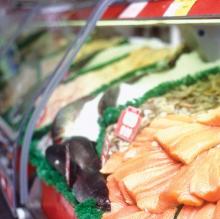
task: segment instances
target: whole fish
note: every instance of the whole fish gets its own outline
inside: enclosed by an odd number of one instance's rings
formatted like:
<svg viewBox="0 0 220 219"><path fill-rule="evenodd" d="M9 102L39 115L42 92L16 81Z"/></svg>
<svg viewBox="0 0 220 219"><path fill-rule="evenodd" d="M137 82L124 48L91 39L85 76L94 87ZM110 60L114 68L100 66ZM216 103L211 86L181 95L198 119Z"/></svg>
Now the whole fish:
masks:
<svg viewBox="0 0 220 219"><path fill-rule="evenodd" d="M96 153L94 146L92 142L86 138L82 137L74 137L61 144L57 145L53 145L49 147L46 151L46 157L50 164L65 177L68 175L69 181L69 185L73 188L77 201L81 202L89 198L94 198L99 208L106 211L110 209L110 203L108 199L108 190L106 184L105 178L99 171L101 167L101 163ZM67 160L69 158L69 169L66 168Z"/></svg>

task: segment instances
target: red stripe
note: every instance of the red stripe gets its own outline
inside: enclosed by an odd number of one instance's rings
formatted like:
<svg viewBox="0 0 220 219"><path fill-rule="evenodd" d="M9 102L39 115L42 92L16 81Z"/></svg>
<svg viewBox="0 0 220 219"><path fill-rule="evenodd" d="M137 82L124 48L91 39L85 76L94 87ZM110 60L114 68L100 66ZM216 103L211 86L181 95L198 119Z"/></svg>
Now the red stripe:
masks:
<svg viewBox="0 0 220 219"><path fill-rule="evenodd" d="M104 14L102 18L103 19L117 19L119 15L123 12L128 5L129 4L116 4L118 5L113 5L108 8Z"/></svg>
<svg viewBox="0 0 220 219"><path fill-rule="evenodd" d="M199 15L213 15L220 14L220 1L216 0L197 0L197 1L190 10L188 15L196 16Z"/></svg>
<svg viewBox="0 0 220 219"><path fill-rule="evenodd" d="M68 18L71 20L81 20L88 19L88 18L90 15L92 11L92 9L90 8L86 8L82 9L78 9L80 10L69 14Z"/></svg>
<svg viewBox="0 0 220 219"><path fill-rule="evenodd" d="M167 9L173 1L174 0L162 0L158 1L150 1L146 6L141 12L138 16L138 18L160 17L163 16L163 15Z"/></svg>

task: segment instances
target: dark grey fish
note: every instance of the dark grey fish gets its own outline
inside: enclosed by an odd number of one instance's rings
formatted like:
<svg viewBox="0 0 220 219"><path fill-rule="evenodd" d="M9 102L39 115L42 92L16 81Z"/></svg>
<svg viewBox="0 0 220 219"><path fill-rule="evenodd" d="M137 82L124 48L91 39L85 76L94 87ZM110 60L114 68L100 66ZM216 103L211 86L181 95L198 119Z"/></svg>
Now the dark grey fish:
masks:
<svg viewBox="0 0 220 219"><path fill-rule="evenodd" d="M106 91L102 97L100 101L98 106L99 114L102 115L103 115L104 112L106 108L111 107L117 106L116 105L120 90L120 87L119 86L115 86L111 88Z"/></svg>
<svg viewBox="0 0 220 219"><path fill-rule="evenodd" d="M69 152L71 164L71 169L70 178L72 183L72 187L78 201L81 202L89 198L94 198L97 203L97 207L98 207L105 211L110 210L110 203L108 199L108 190L106 184L105 178L99 171L101 167L101 162L97 155L95 150L94 145L91 141L86 138L82 137L74 137L59 145L54 145L49 147L46 152L46 157L50 164L56 169L64 176L66 176L66 168L65 170L66 162L66 148L69 147Z"/></svg>
<svg viewBox="0 0 220 219"><path fill-rule="evenodd" d="M73 102L62 108L58 113L52 125L51 133L52 137L54 143L59 143L63 141L63 139L66 139L65 132L65 128L68 122L69 123L74 123L74 122L82 109L84 105L87 101L92 100L92 97L88 96L88 97L83 98Z"/></svg>

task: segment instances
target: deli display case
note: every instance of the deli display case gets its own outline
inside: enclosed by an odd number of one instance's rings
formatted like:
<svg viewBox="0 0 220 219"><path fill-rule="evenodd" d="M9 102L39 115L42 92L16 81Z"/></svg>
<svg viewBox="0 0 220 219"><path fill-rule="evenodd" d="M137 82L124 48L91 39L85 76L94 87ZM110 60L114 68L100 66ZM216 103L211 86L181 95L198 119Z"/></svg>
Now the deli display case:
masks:
<svg viewBox="0 0 220 219"><path fill-rule="evenodd" d="M219 29L220 17L220 2L209 0L159 0L137 1L37 1L2 1L0 12L1 19L0 66L0 187L14 218L71 219L138 219L153 218L158 219L219 218L220 192L219 170L220 146L220 52Z"/></svg>

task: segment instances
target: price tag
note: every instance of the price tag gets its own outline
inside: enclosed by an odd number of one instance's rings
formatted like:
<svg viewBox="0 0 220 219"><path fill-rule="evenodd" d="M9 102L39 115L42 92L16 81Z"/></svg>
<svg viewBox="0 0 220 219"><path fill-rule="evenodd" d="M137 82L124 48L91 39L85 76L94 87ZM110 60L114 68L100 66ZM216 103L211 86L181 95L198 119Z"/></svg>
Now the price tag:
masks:
<svg viewBox="0 0 220 219"><path fill-rule="evenodd" d="M118 120L115 131L116 136L126 141L131 142L135 137L139 129L141 121L140 109L133 107L130 106L122 112Z"/></svg>

